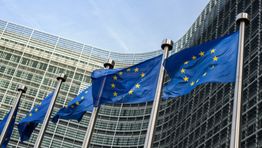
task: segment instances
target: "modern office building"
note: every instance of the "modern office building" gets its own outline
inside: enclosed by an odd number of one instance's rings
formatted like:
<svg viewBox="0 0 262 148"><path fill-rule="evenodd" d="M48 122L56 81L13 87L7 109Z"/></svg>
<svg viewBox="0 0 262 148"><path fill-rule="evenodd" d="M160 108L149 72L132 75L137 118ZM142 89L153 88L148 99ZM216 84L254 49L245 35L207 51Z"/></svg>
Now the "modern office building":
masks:
<svg viewBox="0 0 262 148"><path fill-rule="evenodd" d="M104 63L110 58L116 60L116 67L123 67L134 64L162 53L160 48L154 52L138 54L121 54L93 47L18 25L0 20L0 119L8 112L17 94L15 90L18 84L25 84L28 88L27 93L23 96L17 120L18 123L34 105L39 103L46 94L55 88L57 75L62 72L68 74L68 79L62 86L55 108L55 112L78 94L80 90L90 85L90 74L95 69L102 68ZM262 4L261 0L211 0L185 35L175 42L173 53L187 47L193 46L237 30L235 19L236 15L241 12L246 12L250 14L251 23L246 29L243 88L242 117L241 148L257 148L262 147L262 52ZM211 83L198 87L190 94L163 102L161 104L154 142L154 147L167 148L229 148L230 138L234 84L225 84ZM93 148L106 148L115 147L136 148L143 147L152 103L148 102L144 104L122 105L105 105L101 107L91 143ZM50 122L47 131L44 136L42 147L63 148L81 147L88 124L90 113L86 114L81 122L61 120L56 124ZM24 148L33 146L39 131L40 124L28 142L20 143L16 126L8 146Z"/></svg>

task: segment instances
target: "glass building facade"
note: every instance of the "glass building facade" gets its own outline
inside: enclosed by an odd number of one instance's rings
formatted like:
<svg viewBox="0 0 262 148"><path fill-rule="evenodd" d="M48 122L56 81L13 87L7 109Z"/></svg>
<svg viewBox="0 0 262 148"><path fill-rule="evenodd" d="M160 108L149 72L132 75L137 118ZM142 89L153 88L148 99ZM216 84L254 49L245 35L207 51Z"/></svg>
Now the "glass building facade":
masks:
<svg viewBox="0 0 262 148"><path fill-rule="evenodd" d="M22 98L17 119L17 124L33 106L39 103L44 96L56 87L56 77L60 73L66 73L68 77L67 81L63 84L54 109L54 114L60 107L64 106L84 88L90 85L90 74L95 69L102 68L104 63L110 58L116 60L116 67L125 67L155 56L161 54L161 49L150 53L132 54L122 54L100 49L62 38L18 25L0 20L0 120L9 110L17 96L16 88L19 83L28 86L28 91ZM235 19L236 15L241 12L248 12L252 23L246 28L243 89L242 116L241 148L257 148L262 147L262 58L261 42L262 28L261 24L262 10L262 0L211 0L184 36L174 43L173 53L187 47L193 46L237 30ZM167 148L229 148L230 139L234 84L225 84L211 83L198 87L188 95L162 102L159 113L154 142L154 147ZM152 101L144 104L120 105L103 105L100 110L94 133L91 142L91 147L98 148L122 147L129 148L136 148L143 147L151 110ZM81 147L91 113L86 113L81 122L59 120L56 125L50 122L41 147L66 148ZM19 143L19 135L15 126L9 146L23 148L32 147L35 141L41 125L40 124L27 143Z"/></svg>

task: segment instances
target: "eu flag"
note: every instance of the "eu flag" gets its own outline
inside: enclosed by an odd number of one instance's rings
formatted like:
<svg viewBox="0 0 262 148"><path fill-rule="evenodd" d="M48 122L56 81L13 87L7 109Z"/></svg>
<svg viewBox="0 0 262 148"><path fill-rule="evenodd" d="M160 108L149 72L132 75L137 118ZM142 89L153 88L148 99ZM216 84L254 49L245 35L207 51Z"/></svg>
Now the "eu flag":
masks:
<svg viewBox="0 0 262 148"><path fill-rule="evenodd" d="M60 109L52 119L52 120L55 124L58 120L59 119L68 119L66 120L72 119L76 120L79 122L82 118L83 116L87 111L92 112L93 108L92 88L92 86L91 85L90 87L89 87L85 89L77 96L73 100L69 102L67 106Z"/></svg>
<svg viewBox="0 0 262 148"><path fill-rule="evenodd" d="M24 118L19 122L18 127L19 132L21 141L25 141L29 140L30 137L32 133L39 123L42 123L43 121L49 106L51 100L53 95L53 92L44 98L44 99L39 105L35 105L33 109L27 114L25 118Z"/></svg>
<svg viewBox="0 0 262 148"><path fill-rule="evenodd" d="M231 34L205 43L194 47L185 49L169 57L165 62L165 68L167 72L171 79L164 87L163 92L163 98L165 99L169 97L175 97L184 95L188 93L197 86L204 83L211 82L220 82L225 83L230 82L234 82L236 77L237 58L238 52L238 41L239 31Z"/></svg>
<svg viewBox="0 0 262 148"><path fill-rule="evenodd" d="M113 69L95 70L92 74L92 85L93 89L92 90L94 102L94 105L106 104L108 103L112 104L117 103L124 103L128 104L135 103L140 103L150 101L152 101L155 95L156 88L162 59L162 55L153 58L132 66L127 68L119 69ZM104 85L104 87L100 87Z"/></svg>
<svg viewBox="0 0 262 148"><path fill-rule="evenodd" d="M12 133L15 123L16 116L17 114L18 108L17 106L15 110L12 118L8 128L7 129L7 133L5 137L4 142L1 146L1 148L6 148L9 141L11 137ZM0 123L0 134L2 134L2 132L9 116L10 112L3 118L3 119Z"/></svg>

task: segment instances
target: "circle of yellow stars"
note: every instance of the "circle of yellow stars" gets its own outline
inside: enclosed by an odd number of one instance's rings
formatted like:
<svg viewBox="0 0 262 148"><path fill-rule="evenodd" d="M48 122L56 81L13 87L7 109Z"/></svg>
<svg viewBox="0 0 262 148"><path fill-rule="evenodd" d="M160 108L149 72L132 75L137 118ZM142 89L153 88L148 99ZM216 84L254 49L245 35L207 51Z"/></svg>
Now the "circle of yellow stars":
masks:
<svg viewBox="0 0 262 148"><path fill-rule="evenodd" d="M34 106L32 109L26 116L26 117L30 116L28 117L32 117L33 113L35 113L39 111L39 107L43 104L42 103L41 101L39 104ZM45 96L45 98L49 96L51 94L47 94L49 95Z"/></svg>
<svg viewBox="0 0 262 148"><path fill-rule="evenodd" d="M72 104L69 106L68 105L64 107L66 108L71 107L69 108L73 108L72 109L80 105L80 103L81 102L77 101L76 102ZM81 100L83 100L82 97Z"/></svg>
<svg viewBox="0 0 262 148"><path fill-rule="evenodd" d="M33 109L31 111L27 116L31 117L33 114L34 113L38 112L39 111L38 107L42 104L40 102L40 105L35 105Z"/></svg>
<svg viewBox="0 0 262 148"><path fill-rule="evenodd" d="M77 101L71 105L69 107L73 109L74 108L80 105L80 102L82 102L85 98L86 97L82 96L81 95L80 100L81 101ZM87 94L88 92L89 91L85 91L84 94ZM68 105L66 105L65 108L68 108Z"/></svg>
<svg viewBox="0 0 262 148"><path fill-rule="evenodd" d="M113 75L112 80L113 78L113 82L109 85L112 87L110 88L114 90L116 88L116 84L115 83L118 79L118 78L124 74L124 73L125 72L121 71L119 72L115 75ZM129 72L139 73L140 71L140 69L136 67L137 68L128 68L124 71ZM134 90L135 89L139 89L140 88L140 84L138 83L136 83L134 87L134 89L133 89L130 89L128 92L129 95L132 95L134 92ZM143 72L142 72L138 75L140 75L140 78L144 78L145 77L145 73ZM114 91L113 94L114 97L117 97L118 95L117 91Z"/></svg>
<svg viewBox="0 0 262 148"><path fill-rule="evenodd" d="M193 86L201 80L197 79L196 81L190 81L192 82L188 81L191 79L187 76L185 75L183 77L183 81L186 82L191 82L189 83L191 87L192 86ZM200 51L198 55L199 55L200 58L205 56L205 52L204 51ZM181 74L184 74L186 73L186 69L182 67L180 71ZM213 56L212 60L215 62L218 61L219 58L217 56ZM214 55L216 51L215 49L212 49L209 51L211 55ZM202 75L202 77L206 77L208 73L206 72L205 71ZM197 59L197 55L196 57L195 55L191 57L192 60L196 60ZM185 60L184 65L188 65L190 61L186 61ZM211 69L213 69L216 67L213 65L212 64Z"/></svg>

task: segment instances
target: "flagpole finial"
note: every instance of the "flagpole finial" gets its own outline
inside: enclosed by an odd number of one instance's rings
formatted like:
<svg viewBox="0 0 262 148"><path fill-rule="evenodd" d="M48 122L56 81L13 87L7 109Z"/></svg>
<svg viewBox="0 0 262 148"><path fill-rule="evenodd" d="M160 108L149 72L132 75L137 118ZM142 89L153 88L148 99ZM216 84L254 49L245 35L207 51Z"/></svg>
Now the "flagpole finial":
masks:
<svg viewBox="0 0 262 148"><path fill-rule="evenodd" d="M62 82L65 82L67 78L66 74L62 73L57 77L57 80L60 80L61 78Z"/></svg>
<svg viewBox="0 0 262 148"><path fill-rule="evenodd" d="M17 89L17 91L21 91L22 93L26 93L27 89L28 88L24 85L19 85Z"/></svg>
<svg viewBox="0 0 262 148"><path fill-rule="evenodd" d="M250 21L248 13L242 12L243 13L239 13L236 17L236 21L238 25L239 24L243 21L247 24L249 24Z"/></svg>
<svg viewBox="0 0 262 148"><path fill-rule="evenodd" d="M162 43L161 47L164 51L165 47L168 47L169 52L171 49L172 51L173 45L173 41L169 39L164 39L162 42Z"/></svg>
<svg viewBox="0 0 262 148"><path fill-rule="evenodd" d="M107 59L109 60L105 63L104 62L104 66L105 68L109 67L109 69L113 69L115 64L115 61L111 59Z"/></svg>

